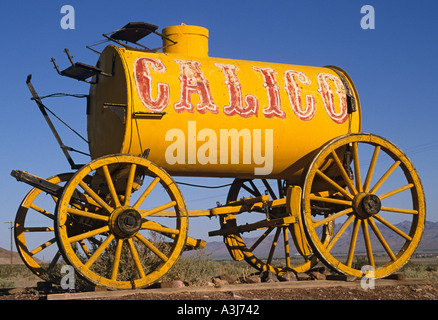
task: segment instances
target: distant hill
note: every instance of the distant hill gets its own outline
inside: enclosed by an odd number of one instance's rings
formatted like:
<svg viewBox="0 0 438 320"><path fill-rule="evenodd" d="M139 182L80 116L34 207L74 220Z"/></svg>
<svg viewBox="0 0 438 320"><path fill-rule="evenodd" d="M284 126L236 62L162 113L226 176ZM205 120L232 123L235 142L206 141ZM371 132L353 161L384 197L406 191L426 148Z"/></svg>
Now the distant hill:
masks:
<svg viewBox="0 0 438 320"><path fill-rule="evenodd" d="M10 251L2 248L0 248L0 265L3 264L10 264ZM23 264L22 260L18 253L14 251L13 252L13 264Z"/></svg>
<svg viewBox="0 0 438 320"><path fill-rule="evenodd" d="M426 221L424 231L419 245L416 251L438 251L438 222L434 222ZM228 258L230 255L223 241L208 241L205 250L207 254L214 258ZM401 248L403 243L402 238L384 226L378 225L383 236L393 251L397 248ZM332 252L335 253L344 253L348 252L349 242L346 240L351 238L351 227L346 230L346 231ZM255 252L256 255L264 256L268 254L273 240L273 235L270 235L258 246ZM383 251L383 249L372 231L370 231L372 247L377 251ZM356 252L365 252L365 246L361 231L358 236L358 241L356 247ZM407 221L405 221L394 225L403 232L408 233L411 224ZM277 256L284 253L284 247L282 241L279 240L275 251ZM250 244L254 242L257 238L244 238L245 243ZM292 254L296 253L294 246ZM336 231L340 226L336 225Z"/></svg>

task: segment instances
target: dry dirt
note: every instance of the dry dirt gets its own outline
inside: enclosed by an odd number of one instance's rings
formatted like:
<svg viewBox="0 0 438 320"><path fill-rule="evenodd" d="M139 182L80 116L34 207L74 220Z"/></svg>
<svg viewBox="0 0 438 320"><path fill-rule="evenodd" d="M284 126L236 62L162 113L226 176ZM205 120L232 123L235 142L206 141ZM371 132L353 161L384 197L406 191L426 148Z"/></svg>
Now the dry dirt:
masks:
<svg viewBox="0 0 438 320"><path fill-rule="evenodd" d="M158 301L169 300L177 301L182 300L229 300L240 301L281 300L438 300L438 284L433 281L417 279L406 279L404 280L376 280L374 289L362 289L359 280L349 282L345 281L318 280L296 281L273 283L245 284L230 285L211 287L192 287L130 290L124 291L112 291L76 292L66 293L57 289L20 288L9 290L4 289L0 291L0 300L154 300Z"/></svg>

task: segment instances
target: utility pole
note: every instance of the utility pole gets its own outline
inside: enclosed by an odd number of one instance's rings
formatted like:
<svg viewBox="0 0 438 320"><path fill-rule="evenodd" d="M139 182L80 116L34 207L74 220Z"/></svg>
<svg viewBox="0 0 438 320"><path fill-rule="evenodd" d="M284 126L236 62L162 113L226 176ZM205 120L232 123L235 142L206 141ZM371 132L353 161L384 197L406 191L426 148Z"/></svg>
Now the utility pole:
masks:
<svg viewBox="0 0 438 320"><path fill-rule="evenodd" d="M10 266L12 271L13 265L13 233L13 221L5 222L5 223L9 223L10 227L9 226L10 232Z"/></svg>

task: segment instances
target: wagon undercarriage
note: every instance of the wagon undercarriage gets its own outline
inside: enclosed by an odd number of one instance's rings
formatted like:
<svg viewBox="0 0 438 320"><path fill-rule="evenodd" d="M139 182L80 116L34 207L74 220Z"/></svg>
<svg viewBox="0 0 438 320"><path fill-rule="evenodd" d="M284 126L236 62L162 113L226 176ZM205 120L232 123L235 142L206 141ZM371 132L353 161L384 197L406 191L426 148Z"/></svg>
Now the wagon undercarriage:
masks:
<svg viewBox="0 0 438 320"><path fill-rule="evenodd" d="M284 181L275 180L279 190L275 193L268 180L261 179L261 186L267 187L262 193L255 180L236 179L230 189L226 205L206 210L187 211L183 197L172 178L157 166L146 159L127 155L110 155L95 160L81 168L74 174L61 175L45 180L20 171L13 171L13 176L21 181L30 182L35 187L24 200L17 214L16 239L19 250L29 267L42 278L55 278L54 267L61 255L81 276L94 283L117 288L130 288L150 285L164 275L178 259L184 250L205 247L205 241L188 237L188 217L218 216L222 228L210 232L209 236L222 236L233 259L246 261L258 270L267 270L280 274L288 271L305 272L320 261L339 273L361 277L365 272L353 261L356 256L365 256L376 277L384 277L398 269L409 259L419 242L424 224L424 202L421 185L411 164L398 149L381 138L367 134L355 134L339 138L323 148L310 167L303 187L287 185ZM59 248L50 264L43 265L33 260L33 255L53 244ZM49 241L30 248L25 239L29 233L49 232L55 236ZM336 149L351 145L353 152L350 176L337 155ZM410 203L402 208L385 205L385 201L400 194L411 196ZM366 161L366 170L361 170L358 151L362 144L371 145L371 159ZM46 227L27 227L26 218L36 214L48 217ZM401 215L410 223L406 231L400 229L386 219L388 215ZM33 203L36 197L51 197L56 205L55 211L39 207ZM376 163L388 153L392 161L381 176L375 177ZM384 227L392 230L394 236L404 240L404 246L393 245L392 238L385 239L381 231ZM349 243L348 250L342 254L336 251L336 244L340 238ZM398 187L379 192L392 178L397 178ZM336 179L328 177L326 173L335 170L339 171ZM147 208L142 208L144 202L161 200ZM247 222L242 218L254 216L257 221ZM296 252L302 257L302 262L295 261ZM260 247L265 247L266 252L260 253Z"/></svg>

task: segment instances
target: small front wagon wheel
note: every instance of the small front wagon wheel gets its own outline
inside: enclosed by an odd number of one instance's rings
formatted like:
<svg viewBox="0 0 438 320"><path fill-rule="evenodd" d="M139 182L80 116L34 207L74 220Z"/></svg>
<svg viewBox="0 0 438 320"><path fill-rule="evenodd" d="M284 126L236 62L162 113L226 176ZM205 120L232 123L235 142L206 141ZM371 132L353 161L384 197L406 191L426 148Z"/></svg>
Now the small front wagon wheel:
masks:
<svg viewBox="0 0 438 320"><path fill-rule="evenodd" d="M60 261L60 254L56 244L56 238L54 232L55 209L57 198L44 192L37 188L33 188L26 196L21 203L16 215L15 222L14 233L17 250L26 266L34 273L44 280L59 283L61 278L57 265ZM74 173L63 173L48 178L47 181L55 184L62 185L72 177Z"/></svg>
<svg viewBox="0 0 438 320"><path fill-rule="evenodd" d="M302 215L306 233L309 243L321 261L339 273L360 277L365 274L369 277L382 278L394 272L406 263L418 245L424 228L425 218L425 200L422 186L418 174L409 159L393 144L387 140L371 134L350 134L333 140L323 147L310 166L303 189ZM329 244L321 243L317 234L329 222L335 222L335 232ZM373 270L374 274L368 274L366 270Z"/></svg>
<svg viewBox="0 0 438 320"><path fill-rule="evenodd" d="M55 227L59 247L65 259L81 277L96 285L122 289L138 288L150 285L166 274L178 259L186 241L188 225L187 211L184 200L177 186L169 175L155 164L143 158L127 155L112 155L96 159L80 169L65 186L64 191L58 202ZM171 208L175 209L175 216L170 218L159 217L160 212ZM84 179L89 174L93 179L88 183Z"/></svg>

